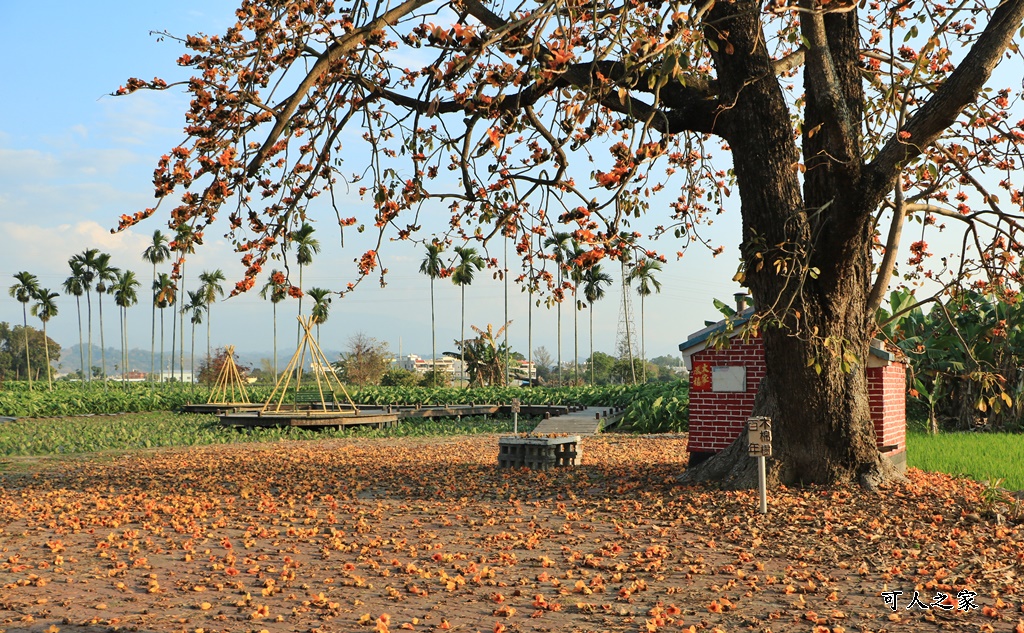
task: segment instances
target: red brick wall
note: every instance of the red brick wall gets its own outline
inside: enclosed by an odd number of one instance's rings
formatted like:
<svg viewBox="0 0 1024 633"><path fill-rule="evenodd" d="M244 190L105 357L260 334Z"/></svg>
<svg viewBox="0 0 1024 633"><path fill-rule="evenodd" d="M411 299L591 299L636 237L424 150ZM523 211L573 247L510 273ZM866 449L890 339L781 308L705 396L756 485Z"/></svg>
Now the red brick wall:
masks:
<svg viewBox="0 0 1024 633"><path fill-rule="evenodd" d="M905 436L906 386L905 365L901 363L894 363L885 367L868 367L867 372L869 387L869 403L875 430L877 444L880 449L887 446L897 446L895 450L885 453L890 455L906 450Z"/></svg>
<svg viewBox="0 0 1024 633"><path fill-rule="evenodd" d="M758 338L746 343L735 341L726 349L705 349L693 355L693 362L708 363L713 366L746 366L747 392L728 393L708 391L690 391L688 452L718 452L728 447L744 429L746 419L752 414L755 396L760 382L765 374L763 342ZM885 453L890 456L906 450L905 437L905 366L899 362L885 367L874 367L866 369L869 388L869 404L876 435L878 447L897 446L895 450Z"/></svg>
<svg viewBox="0 0 1024 633"><path fill-rule="evenodd" d="M755 396L760 382L765 374L764 347L760 337L745 343L735 340L725 349L705 349L693 355L694 362L705 362L715 366L746 366L746 392L720 392L706 391L690 393L689 416L689 436L688 451L693 452L717 452L723 450L742 432L747 418L752 414Z"/></svg>

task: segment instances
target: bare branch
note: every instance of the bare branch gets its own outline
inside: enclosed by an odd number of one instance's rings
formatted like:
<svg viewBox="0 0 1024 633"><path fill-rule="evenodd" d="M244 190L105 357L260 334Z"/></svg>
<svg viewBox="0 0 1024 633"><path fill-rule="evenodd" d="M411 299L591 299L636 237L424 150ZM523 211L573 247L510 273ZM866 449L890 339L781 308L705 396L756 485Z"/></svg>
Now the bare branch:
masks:
<svg viewBox="0 0 1024 633"><path fill-rule="evenodd" d="M881 305L885 292L889 285L893 274L896 257L898 253L902 230L907 213L907 206L904 202L903 197L902 186L897 186L895 192L896 201L893 212L894 216L890 225L885 245L885 250L880 264L878 273L867 300L867 314L874 314Z"/></svg>
<svg viewBox="0 0 1024 633"><path fill-rule="evenodd" d="M262 145L251 160L246 170L246 177L253 178L280 137L288 127L289 122L306 95L323 75L327 73L333 63L339 60L363 43L368 35L387 26L420 7L429 4L430 0L407 0L400 5L371 21L359 29L355 29L341 38L327 49L303 78L299 85L291 95L282 102L275 115L275 124Z"/></svg>
<svg viewBox="0 0 1024 633"><path fill-rule="evenodd" d="M963 109L975 100L1024 20L1024 0L1006 0L997 7L985 29L961 63L934 94L885 145L869 167L874 182L869 197L880 199L897 181L900 166L920 154L923 149L935 142L946 129L952 125Z"/></svg>

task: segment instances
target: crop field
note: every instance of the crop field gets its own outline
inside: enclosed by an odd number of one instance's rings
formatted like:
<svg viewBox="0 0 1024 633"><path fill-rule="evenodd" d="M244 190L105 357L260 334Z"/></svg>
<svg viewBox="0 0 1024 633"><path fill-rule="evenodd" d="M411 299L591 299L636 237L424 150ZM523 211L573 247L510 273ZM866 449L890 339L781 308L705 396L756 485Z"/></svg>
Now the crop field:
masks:
<svg viewBox="0 0 1024 633"><path fill-rule="evenodd" d="M380 405L507 403L516 397L524 404L573 404L626 407L622 422L639 432L685 431L687 419L688 391L686 383L674 382L632 386L593 386L531 389L494 387L474 388L368 387L348 390L354 401L361 404ZM204 387L177 384L117 383L57 383L53 392L38 388L32 392L24 384L8 383L0 393L0 416L33 418L175 410L185 404L207 402L210 391ZM251 401L258 402L270 397L271 387L257 386L249 390Z"/></svg>
<svg viewBox="0 0 1024 633"><path fill-rule="evenodd" d="M295 427L275 428L234 429L221 426L217 417L211 415L148 412L144 413L35 419L25 418L0 426L0 456L25 456L68 455L109 451L125 451L163 447L176 447L287 440L311 440L346 437L370 438L463 435L483 433L510 433L513 428L513 420L482 417L466 417L461 419L411 420L389 429L309 430ZM537 422L521 418L520 431L530 431Z"/></svg>
<svg viewBox="0 0 1024 633"><path fill-rule="evenodd" d="M953 475L969 477L978 481L987 482L1013 490L1024 490L1024 462L1020 459L1024 451L1024 436L1019 434L999 433L943 433L933 436L919 431L907 433L908 464L923 470L946 472Z"/></svg>

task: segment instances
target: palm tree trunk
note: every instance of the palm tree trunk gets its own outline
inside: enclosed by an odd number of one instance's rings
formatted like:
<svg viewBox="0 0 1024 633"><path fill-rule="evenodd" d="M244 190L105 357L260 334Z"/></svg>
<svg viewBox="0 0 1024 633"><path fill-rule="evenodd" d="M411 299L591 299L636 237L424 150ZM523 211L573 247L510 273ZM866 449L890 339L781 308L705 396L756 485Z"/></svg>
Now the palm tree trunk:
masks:
<svg viewBox="0 0 1024 633"><path fill-rule="evenodd" d="M211 328L210 307L208 303L207 308L207 363L209 363L211 358L211 353L210 338Z"/></svg>
<svg viewBox="0 0 1024 633"><path fill-rule="evenodd" d="M646 365L645 342L645 299L643 295L641 295L641 339L642 383L646 384L647 380L646 375Z"/></svg>
<svg viewBox="0 0 1024 633"><path fill-rule="evenodd" d="M173 321L173 312L172 315L172 334L171 357L169 365L170 373L172 380L174 377L174 368L175 352L178 348L178 327Z"/></svg>
<svg viewBox="0 0 1024 633"><path fill-rule="evenodd" d="M575 289L573 294L574 304L574 356L573 360L574 370L574 384L579 384L578 352L578 314L579 306L576 295Z"/></svg>
<svg viewBox="0 0 1024 633"><path fill-rule="evenodd" d="M272 300L273 322L273 331L274 351L273 355L274 361L273 369L274 383L277 384L278 377L277 373L278 367L277 344L277 329L276 308L276 304Z"/></svg>
<svg viewBox="0 0 1024 633"><path fill-rule="evenodd" d="M82 375L82 379L85 380L85 355L81 315L80 302L80 295L76 295L76 301L80 348L80 367Z"/></svg>
<svg viewBox="0 0 1024 633"><path fill-rule="evenodd" d="M509 365L509 350L508 339L509 335L508 300L508 247L509 239L506 234L504 241L503 265L504 299L504 321L505 325L504 330L505 360L504 358L504 381L503 383L506 388L509 386L509 374L510 370Z"/></svg>
<svg viewBox="0 0 1024 633"><path fill-rule="evenodd" d="M86 293L87 299L87 310L88 332L88 366L85 378L86 381L91 382L92 376L92 366L93 362L92 351L92 335L91 302L91 291L87 289Z"/></svg>
<svg viewBox="0 0 1024 633"><path fill-rule="evenodd" d="M561 344L562 340L561 321L561 309L562 301L560 300L557 304L557 347L558 379L559 387L564 386L562 374L562 365ZM559 272L558 280L561 289L561 273Z"/></svg>
<svg viewBox="0 0 1024 633"><path fill-rule="evenodd" d="M105 336L103 324L102 297L103 292L98 295L98 303L99 325L101 341L101 376L104 382L106 386L106 374L105 351Z"/></svg>
<svg viewBox="0 0 1024 633"><path fill-rule="evenodd" d="M432 385L429 386L437 386L436 360L436 326L435 311L434 288L434 280L432 276L430 279L431 305L432 342Z"/></svg>
<svg viewBox="0 0 1024 633"><path fill-rule="evenodd" d="M466 379L466 371L464 359L465 335L464 337L465 317L465 303L464 292L465 286L464 283L461 287L461 304L462 302L461 310L460 357L460 364L461 362L460 372L464 380ZM466 380L466 385L468 389L468 380Z"/></svg>
<svg viewBox="0 0 1024 633"><path fill-rule="evenodd" d="M535 377L534 375L535 371L532 358L533 349L532 344L532 317L533 299L532 287L531 285L528 295L529 302L528 305L528 365L527 370L529 385L533 388Z"/></svg>
<svg viewBox="0 0 1024 633"><path fill-rule="evenodd" d="M196 382L194 363L195 333L194 335L195 328L195 324L193 322L191 330L191 341L190 364L190 371L191 375L190 379L190 383L194 389Z"/></svg>
<svg viewBox="0 0 1024 633"><path fill-rule="evenodd" d="M127 306L124 307L124 347L123 345L124 352L124 358L123 373L126 373L130 368L128 337L129 328L127 312Z"/></svg>
<svg viewBox="0 0 1024 633"><path fill-rule="evenodd" d="M623 303L624 318L626 331L626 341L627 353L633 385L636 385L636 374L631 342L631 332L629 315L626 310L627 306L627 302L626 297L629 290L626 278L625 263L623 260L622 265L622 281Z"/></svg>
<svg viewBox="0 0 1024 633"><path fill-rule="evenodd" d="M27 368L27 372L29 389L32 390L32 379L30 358L29 349L29 341L27 321L27 301L23 305L23 328L25 343L25 351Z"/></svg>
<svg viewBox="0 0 1024 633"><path fill-rule="evenodd" d="M149 379L152 382L155 363L155 333L156 301L154 300L151 307L152 311L151 322L151 369ZM154 262L153 267L153 286L155 289L156 283L156 265Z"/></svg>
<svg viewBox="0 0 1024 633"><path fill-rule="evenodd" d="M43 320L44 348L45 352L48 386L48 390L52 392L52 380L50 368L50 359L48 349L47 326L47 322Z"/></svg>
<svg viewBox="0 0 1024 633"><path fill-rule="evenodd" d="M298 316L302 317L302 296L303 276L303 272L304 266L300 264L299 266L300 272L300 294L298 300ZM298 347L301 339L301 321L297 328L296 346Z"/></svg>
<svg viewBox="0 0 1024 633"><path fill-rule="evenodd" d="M161 332L160 364L160 382L162 383L164 379L164 344L165 340L164 321L164 307L160 309Z"/></svg>
<svg viewBox="0 0 1024 633"><path fill-rule="evenodd" d="M122 389L125 385L125 371L124 362L125 356L124 343L125 339L124 316L124 312L123 307L119 306L118 308L119 322L119 344L121 347L121 355L118 363L121 365L121 375Z"/></svg>
<svg viewBox="0 0 1024 633"><path fill-rule="evenodd" d="M588 310L589 314L590 334L590 353L591 375L591 385L596 384L595 375L594 358L593 335L593 302L590 303Z"/></svg>
<svg viewBox="0 0 1024 633"><path fill-rule="evenodd" d="M184 379L184 367L183 363L184 349L184 298L186 297L185 290L185 266L183 260L180 268L181 276L181 282L179 291L177 304L179 309L180 319L180 341L179 345L180 349L179 360L179 379L182 383ZM194 335L194 325L193 327L193 337Z"/></svg>

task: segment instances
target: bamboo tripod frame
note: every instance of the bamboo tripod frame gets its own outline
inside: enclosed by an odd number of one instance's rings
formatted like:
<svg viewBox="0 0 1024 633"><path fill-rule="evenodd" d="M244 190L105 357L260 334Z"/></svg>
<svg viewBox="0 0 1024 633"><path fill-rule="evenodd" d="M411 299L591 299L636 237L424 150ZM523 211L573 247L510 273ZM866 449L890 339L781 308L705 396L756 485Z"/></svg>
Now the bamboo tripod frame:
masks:
<svg viewBox="0 0 1024 633"><path fill-rule="evenodd" d="M358 408L337 376L333 367L322 351L311 332L313 321L312 317L304 317L300 315L297 318L303 331L303 336L299 345L277 383L274 390L261 410L262 414L269 411L280 412L294 374L295 378L294 391L298 392L301 386L302 372L308 352L319 394L322 410L327 413L327 407L324 397L325 390L332 395L335 403L338 389L342 392L354 412L359 413Z"/></svg>
<svg viewBox="0 0 1024 633"><path fill-rule="evenodd" d="M250 403L243 379L234 360L234 354L235 346L230 345L225 348L226 359L220 370L207 403L214 404Z"/></svg>

